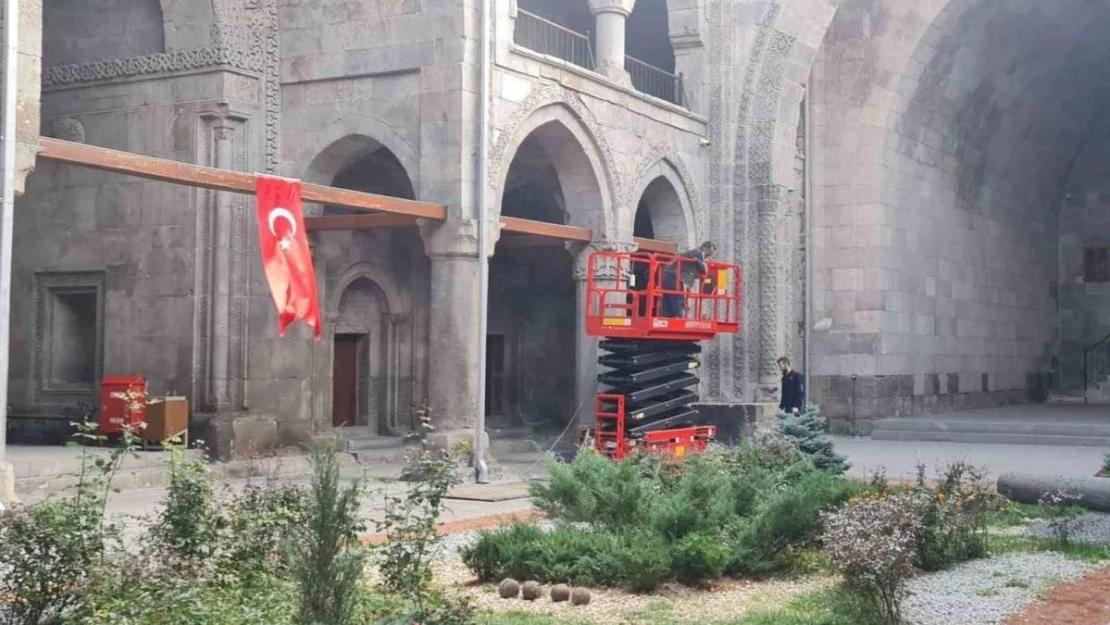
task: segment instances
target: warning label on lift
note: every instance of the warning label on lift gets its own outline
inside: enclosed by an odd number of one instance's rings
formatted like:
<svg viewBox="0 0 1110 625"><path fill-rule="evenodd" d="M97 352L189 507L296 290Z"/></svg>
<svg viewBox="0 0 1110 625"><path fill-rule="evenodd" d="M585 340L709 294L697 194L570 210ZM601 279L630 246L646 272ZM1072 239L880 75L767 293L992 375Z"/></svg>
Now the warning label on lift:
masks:
<svg viewBox="0 0 1110 625"><path fill-rule="evenodd" d="M603 318L603 325L608 327L617 326L631 326L631 318Z"/></svg>
<svg viewBox="0 0 1110 625"><path fill-rule="evenodd" d="M712 321L700 320L676 320L673 324L671 320L656 318L652 320L652 329L677 329L695 331L711 331L714 329Z"/></svg>

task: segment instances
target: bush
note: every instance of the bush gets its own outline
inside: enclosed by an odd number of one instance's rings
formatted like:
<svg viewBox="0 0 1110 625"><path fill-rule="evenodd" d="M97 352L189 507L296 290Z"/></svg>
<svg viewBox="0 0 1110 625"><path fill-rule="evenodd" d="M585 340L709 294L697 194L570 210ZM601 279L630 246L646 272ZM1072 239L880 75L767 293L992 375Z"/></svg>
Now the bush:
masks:
<svg viewBox="0 0 1110 625"><path fill-rule="evenodd" d="M686 535L671 548L671 569L679 582L691 585L719 578L724 572L731 555L728 545L724 543L719 535L704 533Z"/></svg>
<svg viewBox="0 0 1110 625"><path fill-rule="evenodd" d="M358 483L341 488L338 462L331 445L318 443L312 453L313 475L307 525L302 544L294 546L293 575L296 583L298 602L295 622L301 625L347 625L354 622L366 559L357 540L358 533L364 529L358 518L362 492Z"/></svg>
<svg viewBox="0 0 1110 625"><path fill-rule="evenodd" d="M550 457L547 461L549 476L548 484L533 482L530 487L534 505L552 517L570 522L585 522L616 528L642 526L647 520L650 491L646 484L644 472L633 459L616 463L599 454L583 450L568 466Z"/></svg>
<svg viewBox="0 0 1110 625"><path fill-rule="evenodd" d="M840 480L826 473L814 472L806 476L794 487L776 492L759 502L751 516L737 525L730 540L733 550L733 557L727 568L730 573L766 573L782 568L786 563L783 557L789 550L809 544L820 532L820 512L837 506L863 490L861 485Z"/></svg>
<svg viewBox="0 0 1110 625"><path fill-rule="evenodd" d="M875 603L890 624L900 623L901 604L906 592L905 583L914 571L913 562L917 535L921 528L919 500L911 495L897 494L865 497L851 500L845 507L833 513L824 515L825 530L822 537L832 566L843 575L849 587Z"/></svg>
<svg viewBox="0 0 1110 625"><path fill-rule="evenodd" d="M167 570L165 574L133 584L107 579L94 588L70 621L82 625L225 625L277 625L290 623L295 611L295 594L289 581L270 576L257 576L250 583L226 584L209 579L200 579L175 575Z"/></svg>
<svg viewBox="0 0 1110 625"><path fill-rule="evenodd" d="M89 453L87 446L81 457L81 471L75 494L65 499L43 502L27 508L16 508L0 514L0 597L4 597L6 612L0 612L6 625L34 625L58 618L78 605L91 579L91 574L102 565L109 540L118 539L118 528L105 522L105 509L112 481L124 458L136 448L137 438L131 431L125 431L120 445L105 456ZM100 443L105 438L95 434L96 424L78 424L77 441Z"/></svg>
<svg viewBox="0 0 1110 625"><path fill-rule="evenodd" d="M926 571L942 570L961 562L982 557L987 554L989 536L987 527L990 516L999 508L999 497L991 491L982 471L964 462L955 462L944 469L938 477L938 486L933 490L926 485L924 465L918 465L918 481L915 491L921 503L921 523L916 542L915 565Z"/></svg>
<svg viewBox="0 0 1110 625"><path fill-rule="evenodd" d="M587 586L627 586L638 591L651 590L670 577L670 560L667 545L659 538L643 532L617 534L603 530L585 530L563 526L547 532L532 524L518 524L506 529L482 533L476 544L463 550L463 561L480 579L491 582L506 578L535 580L544 583L564 583Z"/></svg>
<svg viewBox="0 0 1110 625"><path fill-rule="evenodd" d="M205 562L218 555L219 516L216 509L213 480L202 460L186 461L183 448L171 446L170 477L164 508L153 530L154 541L173 554L199 562Z"/></svg>
<svg viewBox="0 0 1110 625"><path fill-rule="evenodd" d="M1108 454L1103 458L1102 470L1107 473L1110 473L1110 454Z"/></svg>
<svg viewBox="0 0 1110 625"><path fill-rule="evenodd" d="M810 459L818 469L837 475L843 474L851 467L845 457L834 452L832 442L825 433L825 422L816 407L808 407L803 412L796 414L779 413L778 427L782 434L794 444L800 452Z"/></svg>
<svg viewBox="0 0 1110 625"><path fill-rule="evenodd" d="M289 546L302 541L309 518L309 494L299 486L274 484L270 485L250 485L237 497L233 498L221 515L221 523L226 529L222 538L227 544L221 550L226 556L225 564L241 575L249 577L261 572L284 575L289 572Z"/></svg>

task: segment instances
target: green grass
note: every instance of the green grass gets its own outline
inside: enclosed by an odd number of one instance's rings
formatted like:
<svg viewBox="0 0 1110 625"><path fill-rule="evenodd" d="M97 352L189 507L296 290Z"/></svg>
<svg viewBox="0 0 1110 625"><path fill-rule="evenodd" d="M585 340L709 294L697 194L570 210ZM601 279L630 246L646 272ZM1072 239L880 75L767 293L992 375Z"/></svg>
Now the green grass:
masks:
<svg viewBox="0 0 1110 625"><path fill-rule="evenodd" d="M1074 541L1062 546L1054 540L1037 538L1029 536L991 536L989 546L991 556L1024 553L1057 552L1071 559L1094 563L1101 563L1110 560L1110 544L1099 544Z"/></svg>
<svg viewBox="0 0 1110 625"><path fill-rule="evenodd" d="M733 621L727 625L880 625L881 619L875 615L873 607L840 588L799 596L794 599L785 607L778 610L752 614L738 621Z"/></svg>
<svg viewBox="0 0 1110 625"><path fill-rule="evenodd" d="M1012 527L1024 525L1034 520L1051 518L1055 513L1048 507L1040 505L1014 503L1010 503L1005 512L999 512L992 515L988 522L992 527ZM1078 515L1087 512L1082 508L1073 506L1066 509L1068 513Z"/></svg>

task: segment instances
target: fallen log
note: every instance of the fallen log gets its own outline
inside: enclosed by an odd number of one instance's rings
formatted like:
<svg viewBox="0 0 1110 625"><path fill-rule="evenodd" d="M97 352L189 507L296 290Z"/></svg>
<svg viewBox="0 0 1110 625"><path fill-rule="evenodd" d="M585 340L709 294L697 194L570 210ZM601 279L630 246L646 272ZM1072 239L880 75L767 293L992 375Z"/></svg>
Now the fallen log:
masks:
<svg viewBox="0 0 1110 625"><path fill-rule="evenodd" d="M1000 476L997 485L998 492L1012 501L1029 504L1036 504L1046 495L1063 491L1072 498L1079 497L1073 504L1097 512L1110 512L1110 479L1094 477L1037 476L1008 473Z"/></svg>

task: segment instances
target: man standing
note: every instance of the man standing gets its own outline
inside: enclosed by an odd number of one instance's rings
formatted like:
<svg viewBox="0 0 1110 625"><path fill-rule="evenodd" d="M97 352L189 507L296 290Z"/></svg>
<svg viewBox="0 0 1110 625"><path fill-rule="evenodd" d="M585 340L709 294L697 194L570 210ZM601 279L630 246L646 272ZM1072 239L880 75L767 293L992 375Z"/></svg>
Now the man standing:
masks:
<svg viewBox="0 0 1110 625"><path fill-rule="evenodd" d="M780 411L790 414L798 414L804 409L805 399L804 378L801 373L793 369L790 360L786 357L780 357L777 362L779 368L782 374L782 389L780 405Z"/></svg>
<svg viewBox="0 0 1110 625"><path fill-rule="evenodd" d="M680 318L685 316L685 291L690 290L703 278L708 274L707 259L712 256L715 251L715 244L706 240L699 248L687 251L679 257L682 261L679 270L673 264L663 268L662 273L661 288L669 293L662 294L661 313L663 317L672 318Z"/></svg>

